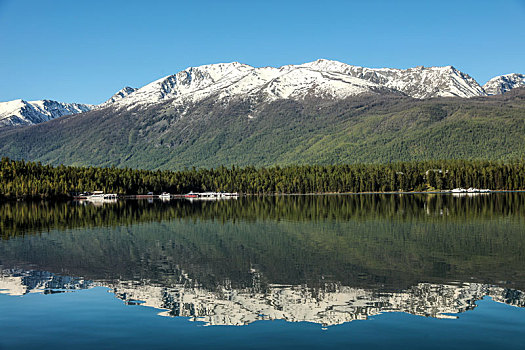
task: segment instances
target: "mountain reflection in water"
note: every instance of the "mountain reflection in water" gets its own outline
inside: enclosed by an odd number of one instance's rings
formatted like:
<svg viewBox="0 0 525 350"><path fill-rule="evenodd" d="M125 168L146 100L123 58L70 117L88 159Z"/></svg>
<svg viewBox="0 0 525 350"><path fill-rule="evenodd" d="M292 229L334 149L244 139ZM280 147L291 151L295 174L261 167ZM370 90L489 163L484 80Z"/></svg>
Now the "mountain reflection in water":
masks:
<svg viewBox="0 0 525 350"><path fill-rule="evenodd" d="M37 271L3 270L0 276L0 293L12 295L22 295L30 293L42 293L47 294L91 288L99 286L106 287L118 298L130 305L140 305L161 310L159 315L188 317L193 321L203 322L207 325L246 325L259 320L273 320L282 319L291 322L305 321L329 326L357 320L364 320L371 316L386 312L403 312L426 317L445 318L457 318L455 314L474 309L477 301L486 296L491 297L494 301L525 308L525 294L520 291L480 283L454 284L439 284L421 283L399 292L382 292L331 284L319 289L313 289L303 286L268 285L263 291L254 272L254 284L253 288L235 289L228 286L219 286L213 291L187 284L174 285L169 287L155 285L141 284L134 281L88 281L77 278L60 276L47 272Z"/></svg>
<svg viewBox="0 0 525 350"><path fill-rule="evenodd" d="M73 203L43 202L0 203L0 270L0 293L18 295L37 292L53 293L104 286L128 304L138 304L159 309L161 315L185 317L211 325L244 325L259 320L307 321L325 325L334 325L386 312L403 312L430 317L447 317L476 308L476 301L488 295L495 301L521 307L525 306L525 270L525 193L499 193L474 197L455 197L448 195L375 195L258 197L216 202L190 202L179 200L168 202L122 201L97 207Z"/></svg>

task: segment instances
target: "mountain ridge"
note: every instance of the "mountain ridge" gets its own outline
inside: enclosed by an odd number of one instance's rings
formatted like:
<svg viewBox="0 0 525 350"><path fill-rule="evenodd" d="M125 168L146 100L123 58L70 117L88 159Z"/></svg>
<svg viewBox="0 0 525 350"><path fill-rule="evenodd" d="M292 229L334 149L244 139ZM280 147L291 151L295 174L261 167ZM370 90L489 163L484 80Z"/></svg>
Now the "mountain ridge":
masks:
<svg viewBox="0 0 525 350"><path fill-rule="evenodd" d="M490 95L502 94L516 88L525 87L525 75L516 73L509 74L497 76L491 79L485 84L483 85L483 89Z"/></svg>
<svg viewBox="0 0 525 350"><path fill-rule="evenodd" d="M432 67L420 66L406 69L386 68L369 68L351 65L334 60L320 59L315 61L294 65L286 65L279 67L254 67L237 62L211 64L187 68L177 73L160 78L140 88L124 87L104 102L98 105L67 103L49 100L33 101L14 100L0 103L0 127L7 126L29 125L48 121L65 115L82 113L90 110L114 106L121 108L131 108L137 105L146 107L169 100L175 105L183 107L206 99L213 96L223 104L234 98L251 98L255 100L268 102L283 99L301 100L309 98L342 99L363 94L401 94L420 99L455 96L465 98L501 94L525 85L525 75L516 73L494 77L482 87L471 77L452 66Z"/></svg>
<svg viewBox="0 0 525 350"><path fill-rule="evenodd" d="M61 104L52 101L40 103L62 113L83 112L54 119L46 114L41 120L46 122L25 126L0 128L0 155L56 165L111 166L153 169L182 169L186 167L247 166L263 166L301 164L381 163L397 161L460 159L508 160L525 157L525 88L520 86L520 80L504 78L492 80L495 95L489 96L475 80L451 66L399 70L387 68L371 69L347 65L336 61L319 60L301 65L256 68L236 62L194 67L157 80L139 89L125 87L99 106L88 106L89 111L59 109ZM15 105L28 103L20 99Z"/></svg>
<svg viewBox="0 0 525 350"><path fill-rule="evenodd" d="M260 95L263 100L292 99L300 99L313 96L339 99L366 93L382 91L402 93L415 98L424 98L454 96L463 97L485 96L483 89L474 79L451 66L441 67L420 67L405 69L382 68L377 69L353 66L340 62L321 59L316 61L298 65L287 65L276 68L272 67L257 68L237 62L214 64L188 68L175 74L164 77L144 86L133 93L115 102L119 106L148 105L174 98L174 103L179 105L189 102L196 102L216 94L220 100L238 96Z"/></svg>
<svg viewBox="0 0 525 350"><path fill-rule="evenodd" d="M20 99L4 102L0 102L0 127L5 126L30 125L48 121L62 116L86 112L94 108L95 106L86 104L72 103L67 103L50 100L27 101Z"/></svg>

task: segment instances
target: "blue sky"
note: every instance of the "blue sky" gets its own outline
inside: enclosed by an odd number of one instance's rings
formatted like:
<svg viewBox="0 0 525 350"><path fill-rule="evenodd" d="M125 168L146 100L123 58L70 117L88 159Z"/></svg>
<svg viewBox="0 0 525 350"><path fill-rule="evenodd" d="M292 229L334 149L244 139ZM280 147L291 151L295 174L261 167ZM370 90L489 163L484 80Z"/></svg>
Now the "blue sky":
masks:
<svg viewBox="0 0 525 350"><path fill-rule="evenodd" d="M350 64L372 67L406 68L421 65L427 66L452 65L469 74L482 84L495 75L517 72L525 73L525 0L475 1L383 1L379 0L357 1L275 1L271 0L261 1L132 1L62 0L48 1L0 0L0 101L22 98L28 100L48 98L66 102L100 103L124 86L140 87L160 77L178 72L186 67L212 63L237 61L255 66L276 66L302 63L321 58L334 59Z"/></svg>

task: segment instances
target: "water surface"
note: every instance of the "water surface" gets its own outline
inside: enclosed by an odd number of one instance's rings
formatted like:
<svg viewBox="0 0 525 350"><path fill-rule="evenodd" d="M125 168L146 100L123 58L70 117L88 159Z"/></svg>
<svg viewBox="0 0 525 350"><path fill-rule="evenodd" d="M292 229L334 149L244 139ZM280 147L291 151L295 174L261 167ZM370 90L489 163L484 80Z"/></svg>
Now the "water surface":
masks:
<svg viewBox="0 0 525 350"><path fill-rule="evenodd" d="M347 348L355 345L373 348L481 348L524 347L525 339L525 195L519 192L471 196L431 195L368 195L255 197L218 201L123 201L96 206L88 203L62 202L13 202L0 204L0 348L48 348L62 346L114 348L175 347L257 348L282 347L315 348Z"/></svg>

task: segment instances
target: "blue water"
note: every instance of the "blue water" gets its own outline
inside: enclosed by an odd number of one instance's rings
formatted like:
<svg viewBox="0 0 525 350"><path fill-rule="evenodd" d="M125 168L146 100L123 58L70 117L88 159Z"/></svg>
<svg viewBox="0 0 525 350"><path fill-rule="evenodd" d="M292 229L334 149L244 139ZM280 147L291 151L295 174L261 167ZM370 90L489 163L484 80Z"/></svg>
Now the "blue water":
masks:
<svg viewBox="0 0 525 350"><path fill-rule="evenodd" d="M112 349L116 348L137 349L155 348L160 349L188 348L197 349L264 349L273 348L306 349L332 348L343 349L355 348L378 349L525 349L525 309L494 302L489 297L479 301L476 309L460 315L458 319L435 319L401 313L387 313L374 316L365 321L361 320L328 327L324 330L320 325L304 322L290 323L283 320L273 321L260 321L244 326L204 326L199 322L191 322L186 318L171 318L159 316L156 309L139 306L128 306L108 293L106 288L99 287L88 290L50 295L32 294L17 297L0 295L0 349L39 349L62 348L87 349Z"/></svg>

